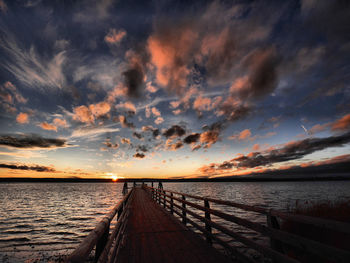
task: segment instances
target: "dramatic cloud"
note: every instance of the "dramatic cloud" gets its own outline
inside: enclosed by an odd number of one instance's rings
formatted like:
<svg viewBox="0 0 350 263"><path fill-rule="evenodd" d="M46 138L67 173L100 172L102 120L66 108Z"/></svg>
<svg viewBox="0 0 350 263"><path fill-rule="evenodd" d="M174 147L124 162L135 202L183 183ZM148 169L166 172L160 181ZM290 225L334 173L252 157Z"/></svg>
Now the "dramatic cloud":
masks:
<svg viewBox="0 0 350 263"><path fill-rule="evenodd" d="M125 128L131 128L131 129L135 128L135 125L132 123L127 121L126 117L122 115L119 115L118 117L122 127Z"/></svg>
<svg viewBox="0 0 350 263"><path fill-rule="evenodd" d="M29 49L20 45L15 36L5 30L1 30L3 36L0 40L0 49L4 50L8 56L4 57L0 62L0 65L9 72L13 74L17 79L30 88L39 87L44 89L51 88L51 89L62 88L65 86L66 80L63 70L66 60L66 55L65 50L55 54L52 57L42 56L32 44Z"/></svg>
<svg viewBox="0 0 350 263"><path fill-rule="evenodd" d="M133 137L137 138L138 139L142 139L143 138L142 134L137 132L133 132Z"/></svg>
<svg viewBox="0 0 350 263"><path fill-rule="evenodd" d="M45 138L38 135L32 134L23 134L19 135L1 135L0 138L0 146L5 146L17 148L54 148L67 147L66 141L65 139L49 138Z"/></svg>
<svg viewBox="0 0 350 263"><path fill-rule="evenodd" d="M350 126L350 114L347 114L340 119L336 121L332 124L331 129L334 131L344 131L349 130Z"/></svg>
<svg viewBox="0 0 350 263"><path fill-rule="evenodd" d="M158 125L164 122L164 119L161 117L157 117L155 121L153 122Z"/></svg>
<svg viewBox="0 0 350 263"><path fill-rule="evenodd" d="M237 79L232 85L230 89L231 93L238 96L241 100L254 99L264 96L272 92L276 88L277 80L277 67L279 63L279 59L276 52L274 48L268 49L258 49L254 51L248 56L244 62L247 69L248 69L249 75Z"/></svg>
<svg viewBox="0 0 350 263"><path fill-rule="evenodd" d="M122 138L121 141L122 144L126 144L130 145L131 143L130 139L126 138Z"/></svg>
<svg viewBox="0 0 350 263"><path fill-rule="evenodd" d="M138 145L136 148L137 151L148 152L149 149L148 148L146 145Z"/></svg>
<svg viewBox="0 0 350 263"><path fill-rule="evenodd" d="M148 131L152 132L153 137L156 138L159 134L160 136L160 132L158 128L154 128L153 126L143 126L142 129L143 132L148 132Z"/></svg>
<svg viewBox="0 0 350 263"><path fill-rule="evenodd" d="M141 52L137 53L133 51L128 51L126 54L126 58L128 61L128 69L123 72L122 74L124 78L124 83L127 90L127 96L133 98L137 98L141 96L145 87L145 83L146 65L148 58L146 52Z"/></svg>
<svg viewBox="0 0 350 263"><path fill-rule="evenodd" d="M109 112L111 108L109 104L110 103L104 102L99 102L101 103L93 104L89 105L89 108L91 112L95 117L99 117L105 115Z"/></svg>
<svg viewBox="0 0 350 263"><path fill-rule="evenodd" d="M198 133L194 133L192 134L191 134L184 138L184 143L188 144L197 143L200 137L200 134Z"/></svg>
<svg viewBox="0 0 350 263"><path fill-rule="evenodd" d="M246 140L250 138L251 138L251 131L248 129L246 129L237 134L233 135L228 138L231 140Z"/></svg>
<svg viewBox="0 0 350 263"><path fill-rule="evenodd" d="M204 132L200 134L199 140L203 147L205 148L209 148L214 144L220 139L220 135L226 124L223 122L216 122L212 124L213 125L203 127L203 128L205 131ZM198 147L193 147L192 150L196 150L200 148L197 146Z"/></svg>
<svg viewBox="0 0 350 263"><path fill-rule="evenodd" d="M179 140L175 142L174 143L172 139L168 139L165 144L166 149L171 151L175 151L183 147L183 143Z"/></svg>
<svg viewBox="0 0 350 263"><path fill-rule="evenodd" d="M16 121L21 124L24 124L29 122L29 115L26 113L22 113L22 112L18 114L16 118Z"/></svg>
<svg viewBox="0 0 350 263"><path fill-rule="evenodd" d="M39 125L42 129L47 130L52 130L57 132L57 127L46 122L42 122L44 123L40 123Z"/></svg>
<svg viewBox="0 0 350 263"><path fill-rule="evenodd" d="M136 108L134 104L132 102L128 101L124 103L118 103L120 104L116 105L116 108L122 108L126 109L129 113L134 114L136 114Z"/></svg>
<svg viewBox="0 0 350 263"><path fill-rule="evenodd" d="M57 127L67 128L68 126L67 122L66 121L66 120L58 118L55 118L53 121L53 125L55 125Z"/></svg>
<svg viewBox="0 0 350 263"><path fill-rule="evenodd" d="M88 123L94 123L94 117L91 112L89 108L83 105L74 108L74 114L73 119L81 122Z"/></svg>
<svg viewBox="0 0 350 263"><path fill-rule="evenodd" d="M346 133L338 136L332 136L324 138L310 138L298 141L293 141L286 144L279 148L267 150L266 152L252 152L247 155L242 155L233 159L229 161L226 161L220 164L210 164L211 169L222 170L226 169L230 169L234 167L239 168L252 168L260 166L268 166L273 164L302 158L303 157L314 152L323 150L330 147L340 147L345 145L350 142L350 133Z"/></svg>
<svg viewBox="0 0 350 263"><path fill-rule="evenodd" d="M151 107L153 108L151 110L153 115L157 117L161 116L161 114L159 110L155 107Z"/></svg>
<svg viewBox="0 0 350 263"><path fill-rule="evenodd" d="M133 155L134 158L138 158L141 159L145 157L145 154L141 153L137 153Z"/></svg>
<svg viewBox="0 0 350 263"><path fill-rule="evenodd" d="M21 170L30 170L38 172L55 172L55 169L51 168L51 167L35 165L35 166L22 165L12 164L0 164L0 168L10 169Z"/></svg>
<svg viewBox="0 0 350 263"><path fill-rule="evenodd" d="M119 146L117 143L113 144L110 139L111 138L107 138L105 142L102 143L108 148L116 149L120 147Z"/></svg>
<svg viewBox="0 0 350 263"><path fill-rule="evenodd" d="M166 138L169 138L174 137L174 138L183 136L186 132L185 129L184 129L178 125L173 125L173 126L166 130L163 134Z"/></svg>
<svg viewBox="0 0 350 263"><path fill-rule="evenodd" d="M106 35L104 39L106 43L116 45L118 45L126 35L126 31L122 29L118 31L117 30L113 28L114 29L110 29L108 34Z"/></svg>
<svg viewBox="0 0 350 263"><path fill-rule="evenodd" d="M11 82L7 81L2 85L0 85L0 109L4 109L6 112L10 113L14 113L17 111L16 106L17 103L23 104L27 102L27 98L26 100L17 89L16 86L11 83Z"/></svg>

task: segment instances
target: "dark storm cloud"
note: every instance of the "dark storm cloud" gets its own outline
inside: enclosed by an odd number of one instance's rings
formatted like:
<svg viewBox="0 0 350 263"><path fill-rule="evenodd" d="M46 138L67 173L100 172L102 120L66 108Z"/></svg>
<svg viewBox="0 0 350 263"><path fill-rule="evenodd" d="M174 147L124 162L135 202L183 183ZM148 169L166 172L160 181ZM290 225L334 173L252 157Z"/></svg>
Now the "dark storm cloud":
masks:
<svg viewBox="0 0 350 263"><path fill-rule="evenodd" d="M254 52L247 60L248 66L252 71L249 77L249 83L247 83L248 87L246 88L242 88L241 92L239 92L240 97L245 99L252 98L258 98L266 95L271 93L276 87L277 81L277 68L279 64L279 59L276 53L276 50L272 48L264 50L258 50Z"/></svg>
<svg viewBox="0 0 350 263"><path fill-rule="evenodd" d="M243 119L249 115L253 110L253 106L241 104L237 105L237 103L233 102L237 100L233 97L229 97L228 99L221 104L219 108L219 112L221 113L225 116L226 120L231 122Z"/></svg>
<svg viewBox="0 0 350 263"><path fill-rule="evenodd" d="M143 126L142 129L143 132L152 132L153 137L156 138L159 134L160 136L160 132L158 128L154 128L153 126Z"/></svg>
<svg viewBox="0 0 350 263"><path fill-rule="evenodd" d="M130 97L141 97L142 87L144 84L144 74L140 65L136 64L133 68L131 68L124 72L123 73L125 84L127 88L127 95Z"/></svg>
<svg viewBox="0 0 350 263"><path fill-rule="evenodd" d="M124 83L127 89L127 95L132 98L137 98L142 96L143 91L145 87L145 82L144 82L146 71L146 65L149 59L147 52L142 48L137 48L136 51L127 51L126 56L129 65L127 70L122 73L124 79Z"/></svg>
<svg viewBox="0 0 350 263"><path fill-rule="evenodd" d="M177 125L173 125L173 126L166 130L163 134L166 138L173 137L173 136L175 137L179 137L183 136L186 132L182 127Z"/></svg>
<svg viewBox="0 0 350 263"><path fill-rule="evenodd" d="M190 135L188 135L188 136L184 138L184 143L189 144L198 142L199 138L200 138L200 134L198 133L194 133Z"/></svg>
<svg viewBox="0 0 350 263"><path fill-rule="evenodd" d="M138 158L141 159L145 157L145 154L141 153L137 153L133 155L134 158Z"/></svg>
<svg viewBox="0 0 350 263"><path fill-rule="evenodd" d="M66 141L65 139L49 138L45 138L35 134L22 134L20 135L1 135L0 138L0 146L6 146L18 148L52 148L67 147Z"/></svg>
<svg viewBox="0 0 350 263"><path fill-rule="evenodd" d="M133 137L137 138L138 139L142 139L143 138L142 134L137 132L133 132Z"/></svg>
<svg viewBox="0 0 350 263"><path fill-rule="evenodd" d="M107 140L103 143L107 148L111 148L115 149L119 148L119 144L118 143L112 144L114 143L111 143L110 139L105 139Z"/></svg>
<svg viewBox="0 0 350 263"><path fill-rule="evenodd" d="M34 166L21 165L11 164L0 164L0 168L12 169L17 170L30 170L40 172L55 172L55 169L54 169L50 167L36 165Z"/></svg>
<svg viewBox="0 0 350 263"><path fill-rule="evenodd" d="M345 145L350 142L350 132L337 136L332 136L324 138L309 138L302 140L298 141L294 141L287 143L282 147L277 149L273 149L266 152L253 152L247 155L240 156L229 161L226 161L221 164L214 164L211 166L217 170L223 170L230 169L234 167L241 168L252 168L260 166L268 166L276 163L299 159L309 154L319 151L323 150L330 147L340 147Z"/></svg>
<svg viewBox="0 0 350 263"><path fill-rule="evenodd" d="M136 149L137 151L148 152L148 147L145 145L138 145Z"/></svg>

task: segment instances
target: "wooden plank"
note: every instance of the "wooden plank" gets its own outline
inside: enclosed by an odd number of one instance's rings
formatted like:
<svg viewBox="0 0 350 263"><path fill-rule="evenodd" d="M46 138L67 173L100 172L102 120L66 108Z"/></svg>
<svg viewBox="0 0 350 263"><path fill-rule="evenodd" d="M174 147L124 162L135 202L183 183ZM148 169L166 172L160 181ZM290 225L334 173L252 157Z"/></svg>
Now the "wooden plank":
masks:
<svg viewBox="0 0 350 263"><path fill-rule="evenodd" d="M125 231L124 239L119 248L116 258L117 262L183 262L231 262L208 244L204 240L180 223L177 219L167 212L159 205L154 202L146 191L142 189L135 189L134 197L130 205L130 212Z"/></svg>

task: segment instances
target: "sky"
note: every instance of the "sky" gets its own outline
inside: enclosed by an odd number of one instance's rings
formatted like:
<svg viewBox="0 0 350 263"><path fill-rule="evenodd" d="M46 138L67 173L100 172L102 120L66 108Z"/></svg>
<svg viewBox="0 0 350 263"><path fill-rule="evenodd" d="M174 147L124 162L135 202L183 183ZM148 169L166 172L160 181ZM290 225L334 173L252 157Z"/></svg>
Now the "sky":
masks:
<svg viewBox="0 0 350 263"><path fill-rule="evenodd" d="M299 1L175 1L167 0L141 1L103 0L99 1L31 0L0 0L0 177L4 177L161 178L215 177L245 175L255 176L272 170L282 177L289 169L315 168L350 163L350 1L303 0Z"/></svg>

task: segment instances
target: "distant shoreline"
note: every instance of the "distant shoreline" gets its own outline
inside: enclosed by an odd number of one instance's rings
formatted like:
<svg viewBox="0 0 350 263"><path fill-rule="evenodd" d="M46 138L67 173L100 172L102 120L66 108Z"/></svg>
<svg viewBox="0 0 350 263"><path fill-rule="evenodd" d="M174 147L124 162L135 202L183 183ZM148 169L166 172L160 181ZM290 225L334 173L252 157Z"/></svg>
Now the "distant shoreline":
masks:
<svg viewBox="0 0 350 263"><path fill-rule="evenodd" d="M166 179L144 178L122 178L115 181L111 179L93 178L83 179L85 178L0 178L0 183L64 183L99 183L103 182L105 183L109 182L113 183L134 182L156 182L160 181L165 182L282 182L305 181L350 181L350 176L340 176L334 177L329 176L325 177L312 177L302 178L304 177L296 178L248 178L244 177L232 178L213 178L209 179L205 178L178 179Z"/></svg>

